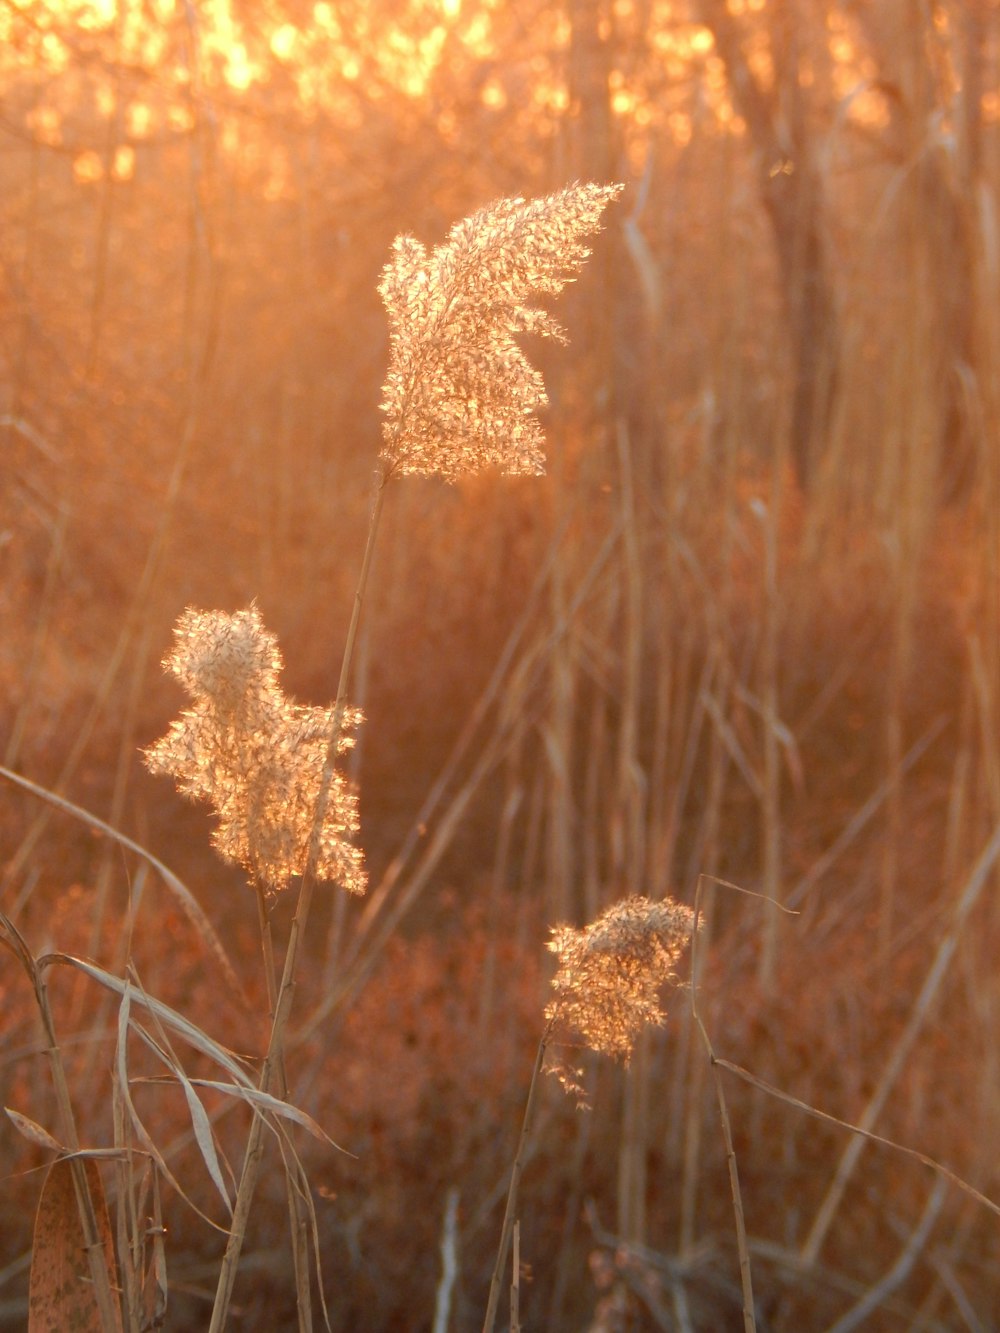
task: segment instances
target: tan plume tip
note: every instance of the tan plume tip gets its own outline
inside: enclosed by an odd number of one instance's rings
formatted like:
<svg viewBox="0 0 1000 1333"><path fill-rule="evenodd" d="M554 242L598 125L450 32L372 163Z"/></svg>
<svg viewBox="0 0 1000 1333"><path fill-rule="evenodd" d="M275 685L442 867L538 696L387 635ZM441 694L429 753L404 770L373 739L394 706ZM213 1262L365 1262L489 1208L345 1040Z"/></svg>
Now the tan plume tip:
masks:
<svg viewBox="0 0 1000 1333"><path fill-rule="evenodd" d="M303 873L326 763L335 709L299 705L284 695L277 680L283 665L276 637L265 629L256 605L232 614L186 609L175 626L175 646L163 666L181 682L194 701L170 727L166 735L143 752L146 765L153 773L173 776L181 793L213 805L219 821L212 840L223 859L242 865L270 892L284 888L290 876ZM319 842L316 878L335 881L350 892L364 893L366 882L362 852L348 841L359 828L357 795L341 772L333 770ZM346 709L339 731L336 751L341 754L353 744L351 733L362 721L360 710Z"/></svg>
<svg viewBox="0 0 1000 1333"><path fill-rule="evenodd" d="M664 1015L660 1005L660 990L665 983L676 981L675 965L691 937L695 914L687 907L668 898L656 902L635 895L616 903L583 930L564 925L553 928L548 946L560 960L552 985L554 994L546 1009L546 1017L559 1033L576 1032L591 1049L627 1061L643 1026L663 1024Z"/></svg>
<svg viewBox="0 0 1000 1333"><path fill-rule="evenodd" d="M562 330L549 313L527 304L536 294L558 294L590 254L583 240L598 229L602 211L621 192L621 185L578 184L534 201L504 197L454 225L446 242L430 253L412 236L397 237L379 289L389 317L390 363L381 403L385 416L382 462L386 472L436 474L448 479L493 466L508 474L544 473L541 427L532 414L547 401L541 377L514 340L523 331L562 339Z"/></svg>

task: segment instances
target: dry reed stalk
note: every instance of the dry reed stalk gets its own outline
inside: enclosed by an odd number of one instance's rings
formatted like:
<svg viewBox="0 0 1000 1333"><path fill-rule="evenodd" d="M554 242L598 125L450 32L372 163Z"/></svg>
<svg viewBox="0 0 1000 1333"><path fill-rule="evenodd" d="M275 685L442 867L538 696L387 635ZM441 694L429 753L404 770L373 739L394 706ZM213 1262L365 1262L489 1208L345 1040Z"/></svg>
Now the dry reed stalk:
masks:
<svg viewBox="0 0 1000 1333"><path fill-rule="evenodd" d="M782 613L778 582L778 532L783 508L785 451L779 450L773 465L769 504L760 517L764 531L763 594L763 621L759 686L763 732L763 770L761 784L761 838L763 850L762 876L763 896L780 904L783 896L782 882L781 759L779 687L779 643ZM779 946L780 913L765 914L758 978L763 994L767 996L773 993Z"/></svg>
<svg viewBox="0 0 1000 1333"><path fill-rule="evenodd" d="M502 1280L506 1267L512 1233L515 1223L521 1177L523 1172L528 1138L532 1125L539 1079L553 1025L551 1021L546 1027L540 1040L529 1084L518 1143L513 1163L496 1261L491 1279L482 1333L493 1333L495 1324Z"/></svg>
<svg viewBox="0 0 1000 1333"><path fill-rule="evenodd" d="M845 1191L866 1144L866 1136L876 1122L929 1016L938 992L950 966L966 922L1000 858L1000 825L986 844L954 902L949 926L936 951L933 960L911 1010L906 1026L894 1045L873 1092L855 1128L860 1131L848 1144L840 1159L835 1173L800 1250L803 1262L807 1265L814 1263L834 1221Z"/></svg>
<svg viewBox="0 0 1000 1333"><path fill-rule="evenodd" d="M432 1333L448 1333L454 1287L458 1277L459 1269L457 1249L459 1192L455 1186L447 1191L440 1242L440 1249L442 1268L441 1277L436 1291L434 1319Z"/></svg>
<svg viewBox="0 0 1000 1333"><path fill-rule="evenodd" d="M827 1333L852 1333L866 1322L870 1316L880 1309L889 1296L902 1285L911 1272L926 1244L931 1231L937 1220L948 1189L947 1182L939 1175L932 1184L922 1215L907 1240L903 1250L887 1273L857 1302L828 1328Z"/></svg>
<svg viewBox="0 0 1000 1333"><path fill-rule="evenodd" d="M642 767L639 745L643 652L645 633L643 609L643 562L640 544L640 515L634 488L632 445L624 421L619 421L616 435L619 471L621 550L624 573L624 594L619 623L621 663L621 680L614 789L610 794L610 873L613 884L642 884L646 882L647 840L645 831L646 797L650 780ZM650 1062L647 1042L641 1038L624 1083L624 1113L618 1165L618 1230L628 1241L643 1242L646 1237L647 1156L648 1151Z"/></svg>
<svg viewBox="0 0 1000 1333"><path fill-rule="evenodd" d="M710 1037L698 1010L695 986L691 984L691 1014L701 1037L712 1072L720 1116L733 1207L743 1303L742 1312L745 1333L755 1333L756 1327L751 1267L737 1161L724 1089L718 1071L718 1061ZM697 977L697 942L699 927L702 879L699 878L696 895L692 936L692 978Z"/></svg>
<svg viewBox="0 0 1000 1333"><path fill-rule="evenodd" d="M568 615L567 573L565 558L556 562L551 583L551 616L554 624L567 624L567 631L554 642L549 660L550 682L550 709L544 732L545 747L548 770L547 854L545 878L547 898L546 911L550 919L559 919L571 914L572 886L574 880L575 860L574 854L575 826L570 778L574 762L575 675L574 660L576 655L575 638Z"/></svg>
<svg viewBox="0 0 1000 1333"><path fill-rule="evenodd" d="M376 490L369 522L369 529L347 634L336 699L329 728L329 738L313 817L306 861L303 869L295 915L290 930L280 985L267 1049L258 1088L267 1095L273 1092L283 1066L285 1042L298 968L299 952L308 920L322 849L322 838L347 707L346 699L358 629L384 499L386 478L383 474ZM233 1219L220 1271L210 1325L210 1333L220 1333L226 1322L237 1270L263 1157L264 1118L254 1115L245 1151L243 1168L233 1210Z"/></svg>
<svg viewBox="0 0 1000 1333"><path fill-rule="evenodd" d="M55 521L52 526L52 536L45 568L44 581L37 608L37 617L23 674L24 683L19 704L4 753L3 764L9 769L14 767L19 757L28 722L42 678L41 664L45 643L54 629L53 618L55 591L62 568L66 546L66 537L69 520L69 509L64 503L60 503ZM12 424L9 418L0 420L0 424L10 429Z"/></svg>
<svg viewBox="0 0 1000 1333"><path fill-rule="evenodd" d="M685 1104L682 1116L676 1117L683 1135L679 1246L682 1255L690 1253L695 1246L697 1205L703 1121L702 1110L706 1069L706 1061L697 1058L694 1043L686 1047L683 1080ZM711 741L708 787L699 846L704 847L705 883L713 883L718 876L720 848L721 806L727 771L726 754L717 733L713 732ZM701 982L697 969L703 955L711 946L713 936L715 895L710 893L708 904L702 907L698 922L698 948L692 951L691 992L696 992Z"/></svg>

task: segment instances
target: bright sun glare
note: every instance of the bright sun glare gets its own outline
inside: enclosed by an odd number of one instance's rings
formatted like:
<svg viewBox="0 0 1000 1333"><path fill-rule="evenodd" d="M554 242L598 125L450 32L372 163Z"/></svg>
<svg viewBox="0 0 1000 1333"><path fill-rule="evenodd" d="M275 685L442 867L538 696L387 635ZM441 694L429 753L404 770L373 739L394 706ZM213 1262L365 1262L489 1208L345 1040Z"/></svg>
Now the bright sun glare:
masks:
<svg viewBox="0 0 1000 1333"><path fill-rule="evenodd" d="M308 117L320 113L350 128L361 128L364 105L395 96L433 110L439 132L447 139L455 130L461 72L491 62L495 68L476 80L478 101L487 113L515 113L551 123L572 109L565 71L572 26L564 11L542 7L537 13L538 50L516 72L496 56L507 39L505 0L417 0L393 7L316 0L309 9L256 11L251 20L237 0L202 0L193 6L178 0L27 0L19 7L0 7L0 78L36 88L24 115L26 127L38 143L70 147L65 128L87 102L119 131L120 142L108 148L106 133L74 146L75 179L86 185L107 177L127 181L135 171L137 146L154 137L190 131L202 96L225 91L229 102L212 110L221 127L218 141L224 153L238 149L245 163L253 157L252 129L240 121L232 100L264 93L279 107ZM624 59L608 78L609 109L630 132L625 136L641 163L651 132L684 146L693 134L689 90L694 75L718 132L742 134L744 127L731 102L725 69L706 26L680 19L672 0L653 0L647 9L629 0L614 0L614 34ZM830 12L828 44L834 89L852 121L878 127L887 112L846 17ZM775 78L765 26L748 52L752 71L764 87ZM729 9L749 23L766 0L729 0ZM281 198L287 174L272 163L264 197ZM134 71L141 77L120 79L119 70ZM530 96L524 99L524 72L528 72Z"/></svg>

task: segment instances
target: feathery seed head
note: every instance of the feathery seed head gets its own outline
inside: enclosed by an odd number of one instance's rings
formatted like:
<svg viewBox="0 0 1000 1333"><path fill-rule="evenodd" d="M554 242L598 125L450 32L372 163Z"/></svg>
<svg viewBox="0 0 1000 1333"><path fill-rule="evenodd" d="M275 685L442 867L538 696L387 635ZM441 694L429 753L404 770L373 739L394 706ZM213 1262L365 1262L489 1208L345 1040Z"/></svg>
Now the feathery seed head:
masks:
<svg viewBox="0 0 1000 1333"><path fill-rule="evenodd" d="M616 903L584 929L555 926L548 947L558 956L559 966L552 983L554 996L546 1008L546 1017L560 1033L577 1032L591 1049L627 1061L641 1030L646 1024L660 1025L665 1021L659 998L660 989L666 982L676 982L674 966L691 937L694 915L691 909L668 898L655 902L636 895Z"/></svg>
<svg viewBox="0 0 1000 1333"><path fill-rule="evenodd" d="M173 674L191 695L212 698L218 708L225 710L238 707L253 686L272 685L284 666L276 638L264 630L256 605L252 604L248 609L231 614L199 611L188 608L179 618L175 627L175 647L163 662L164 669Z"/></svg>
<svg viewBox="0 0 1000 1333"><path fill-rule="evenodd" d="M448 480L493 465L508 474L541 474L544 470L541 428L532 414L547 402L541 375L528 362L513 336L525 332L562 339L562 331L551 315L526 303L536 294L557 294L580 268L589 253L583 239L598 229L601 213L624 187L582 184L536 200L500 199L453 226L447 242L430 253L413 237L397 237L379 287L390 325L390 365L383 391L384 445L381 457L385 472L439 474Z"/></svg>
<svg viewBox="0 0 1000 1333"><path fill-rule="evenodd" d="M335 710L299 705L284 695L277 680L283 664L276 637L265 629L255 604L234 614L185 610L175 628L175 649L162 663L184 686L194 701L170 727L166 735L143 752L150 772L173 776L184 795L213 804L219 820L212 840L222 859L243 865L269 893L278 891L305 868L316 807L322 787ZM356 793L336 768L331 775L316 867L317 878L336 881L350 892L364 893L366 882L362 852L348 841L359 826ZM354 743L350 734L362 721L360 710L347 709L341 724L336 749L341 755Z"/></svg>

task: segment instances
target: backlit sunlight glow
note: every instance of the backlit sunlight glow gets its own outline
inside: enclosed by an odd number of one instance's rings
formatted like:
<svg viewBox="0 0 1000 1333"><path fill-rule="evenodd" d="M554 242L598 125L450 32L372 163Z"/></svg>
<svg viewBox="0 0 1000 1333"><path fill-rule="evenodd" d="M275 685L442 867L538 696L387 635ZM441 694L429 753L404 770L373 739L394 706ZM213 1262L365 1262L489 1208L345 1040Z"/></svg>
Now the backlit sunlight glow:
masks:
<svg viewBox="0 0 1000 1333"><path fill-rule="evenodd" d="M38 145L72 149L74 179L82 185L133 178L137 147L149 139L188 134L199 120L201 100L226 92L228 105L211 105L219 147L255 174L266 198L279 199L293 190L283 154L262 143L262 127L239 117L238 99L268 92L283 111L308 117L321 113L345 128L360 129L366 104L393 97L427 107L434 96L436 128L446 140L456 133L463 94L451 92L463 71L498 57L503 0L420 0L386 9L321 0L293 13L280 5L249 20L238 0L204 0L190 8L175 0L28 0L18 8L0 7L0 82L23 89L23 124ZM609 33L624 56L608 80L609 108L623 128L626 151L640 170L653 134L684 148L692 136L692 90L711 115L702 127L737 136L746 129L731 101L727 75L708 28L684 17L673 0L653 0L650 6L615 0ZM475 92L484 111L552 125L572 109L565 62L572 35L571 18L562 8L542 9L537 16L535 51L520 70L528 78L528 96L510 84L510 70L499 63ZM888 123L889 111L872 62L849 15L833 7L826 18L831 87L850 122L878 130ZM754 76L766 90L776 83L770 28L756 20L766 0L728 0L729 11L746 27L746 54ZM109 147L106 131L83 131L89 107L118 128L122 141ZM938 29L941 76L958 85L950 66L951 35L946 24ZM987 91L983 111L989 121L1000 117L1000 98ZM805 58L799 74L804 85L815 79L815 69Z"/></svg>

